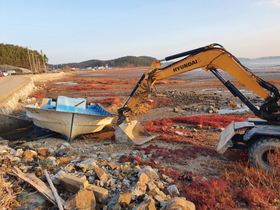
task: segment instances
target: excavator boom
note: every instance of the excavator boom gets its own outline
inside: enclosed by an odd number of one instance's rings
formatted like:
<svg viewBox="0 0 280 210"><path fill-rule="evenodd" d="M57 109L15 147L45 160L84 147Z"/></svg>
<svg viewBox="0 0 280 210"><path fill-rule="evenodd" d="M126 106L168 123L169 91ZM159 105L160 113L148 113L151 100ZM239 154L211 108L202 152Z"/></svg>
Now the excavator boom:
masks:
<svg viewBox="0 0 280 210"><path fill-rule="evenodd" d="M280 108L277 103L280 97L278 89L273 85L264 81L254 74L240 63L235 57L218 44L212 44L207 46L188 51L167 57L161 60L155 60L149 68L144 73L132 91L129 97L124 104L123 107L118 110L119 118L116 130L121 131L118 135L116 133L116 140L120 142L133 142L137 144L141 144L151 139L144 128L137 123L131 123L129 119L129 115L135 112L143 102L149 99L152 91L152 88L156 81L197 69L201 69L212 72L230 91L234 96L238 97L253 111L255 115L261 118L275 123L279 123L280 114L279 113ZM226 81L218 71L218 69L225 71L260 97L264 99L263 105L259 108L253 105L230 81ZM182 59L162 68L160 64L164 61L168 61L180 58ZM125 136L128 132L130 134ZM140 133L144 135L139 135Z"/></svg>

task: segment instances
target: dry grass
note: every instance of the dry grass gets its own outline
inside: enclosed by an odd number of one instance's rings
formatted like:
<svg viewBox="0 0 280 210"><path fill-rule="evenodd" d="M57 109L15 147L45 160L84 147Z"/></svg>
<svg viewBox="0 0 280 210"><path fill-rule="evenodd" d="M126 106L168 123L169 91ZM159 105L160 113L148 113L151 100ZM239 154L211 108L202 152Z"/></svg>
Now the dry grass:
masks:
<svg viewBox="0 0 280 210"><path fill-rule="evenodd" d="M11 183L6 181L3 177L4 176L0 175L0 209L4 209L2 210L9 209L14 209L14 208L19 206L19 204L16 199L17 196L16 195L13 191L11 187Z"/></svg>
<svg viewBox="0 0 280 210"><path fill-rule="evenodd" d="M255 209L265 209L263 208L269 209L276 206L276 207L280 208L280 194L279 196L280 188L280 179L278 171L270 172L253 167L249 167L248 163L242 163L234 162L226 166L225 173L226 178L232 187L235 191L238 200L242 202L247 203L250 208Z"/></svg>

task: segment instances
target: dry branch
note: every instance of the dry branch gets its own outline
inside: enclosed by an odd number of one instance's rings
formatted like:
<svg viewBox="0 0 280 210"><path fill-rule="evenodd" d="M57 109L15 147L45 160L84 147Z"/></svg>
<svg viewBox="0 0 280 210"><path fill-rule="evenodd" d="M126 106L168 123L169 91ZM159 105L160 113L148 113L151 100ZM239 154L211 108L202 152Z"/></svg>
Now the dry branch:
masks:
<svg viewBox="0 0 280 210"><path fill-rule="evenodd" d="M31 185L35 188L47 199L52 203L55 205L57 205L56 200L52 192L45 183L34 175L35 174L23 173L19 168L15 167L14 166L13 172L14 174L23 180ZM62 204L64 205L65 203L65 201L60 198Z"/></svg>

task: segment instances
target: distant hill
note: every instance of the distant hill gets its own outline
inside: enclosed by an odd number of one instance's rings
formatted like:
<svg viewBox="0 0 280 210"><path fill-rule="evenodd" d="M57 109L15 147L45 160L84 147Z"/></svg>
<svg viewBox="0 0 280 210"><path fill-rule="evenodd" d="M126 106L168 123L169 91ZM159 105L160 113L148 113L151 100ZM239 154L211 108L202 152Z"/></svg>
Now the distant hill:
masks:
<svg viewBox="0 0 280 210"><path fill-rule="evenodd" d="M155 58L147 56L138 56L140 57L132 56L127 56L119 58L110 60L100 60L94 59L77 63L68 63L61 65L54 65L58 68L61 68L66 65L71 67L72 68L77 68L84 69L90 67L99 67L106 66L111 68L124 67L133 67L146 66L150 66L151 64L155 59Z"/></svg>
<svg viewBox="0 0 280 210"><path fill-rule="evenodd" d="M246 58L238 58L241 63L254 63L258 64L259 63L263 63L280 64L280 56L269 56L265 57L261 57L252 59Z"/></svg>

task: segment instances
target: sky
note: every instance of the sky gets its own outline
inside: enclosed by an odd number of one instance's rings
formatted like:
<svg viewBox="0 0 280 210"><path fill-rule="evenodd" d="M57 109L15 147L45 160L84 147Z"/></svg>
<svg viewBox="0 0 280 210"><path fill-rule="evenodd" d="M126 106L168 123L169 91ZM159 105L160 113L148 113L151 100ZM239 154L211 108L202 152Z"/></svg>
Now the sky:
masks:
<svg viewBox="0 0 280 210"><path fill-rule="evenodd" d="M44 52L48 58L48 64L58 64L87 61L92 59L109 60L127 56L149 56L159 59L214 43L218 43L225 47L228 51L237 57L255 58L267 56L280 56L280 0L192 0L72 0L0 0L0 43L11 44L35 50Z"/></svg>

